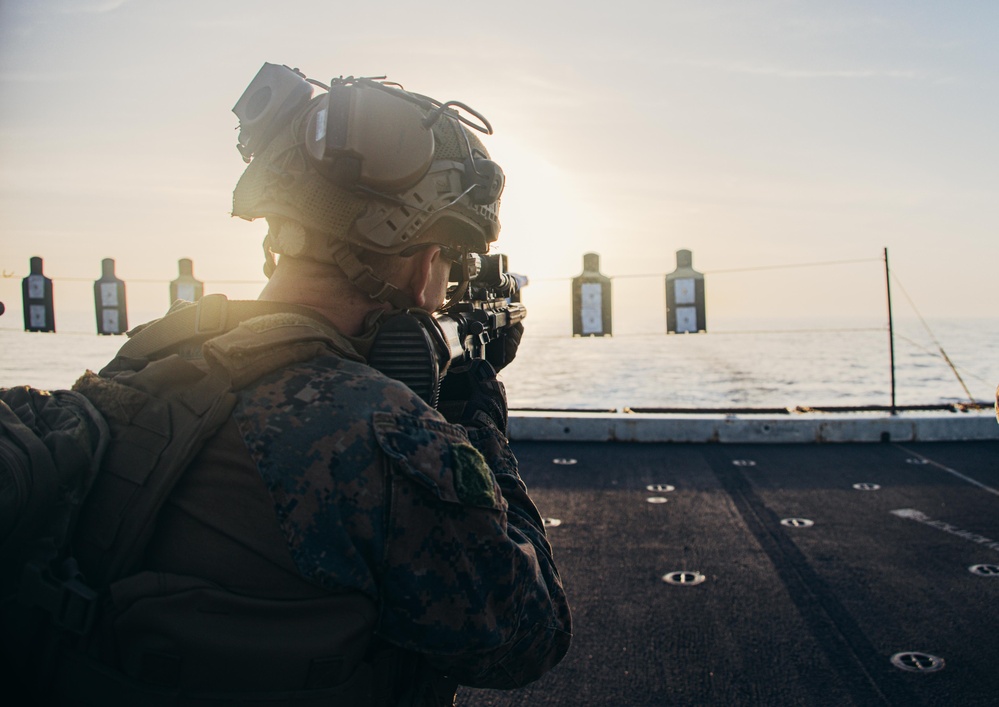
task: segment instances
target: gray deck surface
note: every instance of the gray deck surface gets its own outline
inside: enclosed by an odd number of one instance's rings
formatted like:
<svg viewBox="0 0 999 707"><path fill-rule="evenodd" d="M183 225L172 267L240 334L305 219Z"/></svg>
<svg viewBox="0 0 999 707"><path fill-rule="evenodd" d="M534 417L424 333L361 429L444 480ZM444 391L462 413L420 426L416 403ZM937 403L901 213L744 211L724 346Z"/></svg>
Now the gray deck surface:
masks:
<svg viewBox="0 0 999 707"><path fill-rule="evenodd" d="M569 654L555 670L525 689L508 692L461 689L458 704L465 707L509 705L768 705L935 705L946 706L999 705L999 576L977 575L968 569L982 564L999 574L999 442L763 445L578 443L514 442L523 475L543 515L562 522L548 529L573 610L575 638ZM943 659L943 669L911 673L894 666L891 657L909 651ZM672 585L661 579L675 570L703 574L703 583ZM811 520L809 528L781 524L790 517ZM673 491L648 491L650 484L671 484ZM878 490L860 490L853 484L878 484Z"/></svg>

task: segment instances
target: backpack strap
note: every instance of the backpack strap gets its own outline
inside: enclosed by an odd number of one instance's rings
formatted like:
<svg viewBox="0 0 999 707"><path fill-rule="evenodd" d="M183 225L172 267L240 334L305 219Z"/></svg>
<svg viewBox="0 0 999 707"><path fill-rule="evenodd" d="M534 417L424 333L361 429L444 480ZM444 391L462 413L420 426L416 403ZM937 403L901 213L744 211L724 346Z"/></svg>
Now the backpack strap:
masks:
<svg viewBox="0 0 999 707"><path fill-rule="evenodd" d="M295 363L307 361L321 355L332 355L362 363L366 360L356 351L348 339L327 324L300 313L288 311L253 317L222 335L209 340L202 346L202 354L209 365L218 370L224 370L234 390L239 390L271 372Z"/></svg>
<svg viewBox="0 0 999 707"><path fill-rule="evenodd" d="M157 359L176 353L190 357L199 355L201 345L206 341L233 329L242 322L262 315L294 313L334 331L322 315L308 307L284 303L256 300L230 300L223 294L208 294L195 303L178 303L162 318L137 327L128 332L129 340L120 348L117 358L140 359Z"/></svg>

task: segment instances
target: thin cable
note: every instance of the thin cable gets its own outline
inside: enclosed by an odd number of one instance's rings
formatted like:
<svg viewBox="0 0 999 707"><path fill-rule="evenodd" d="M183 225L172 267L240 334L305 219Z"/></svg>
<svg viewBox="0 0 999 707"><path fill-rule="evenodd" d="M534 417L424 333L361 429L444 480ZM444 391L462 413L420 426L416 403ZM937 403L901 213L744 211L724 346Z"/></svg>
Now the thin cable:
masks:
<svg viewBox="0 0 999 707"><path fill-rule="evenodd" d="M871 258L859 259L791 264L755 266L741 268L702 271L704 275L708 275L771 270L843 265L876 262L882 262L882 259ZM666 273L637 273L636 274L614 275L608 277L611 279L652 278L663 278ZM552 279L570 279L568 278L548 278Z"/></svg>
<svg viewBox="0 0 999 707"><path fill-rule="evenodd" d="M885 332L885 327L831 328L789 329L755 330L714 330L710 332L713 336L736 335L770 335L793 334L858 333ZM569 334L539 334L532 332L531 339L611 339L667 336L663 331L651 331L649 332L632 332L602 336L576 336ZM687 335L676 334L679 340Z"/></svg>
<svg viewBox="0 0 999 707"><path fill-rule="evenodd" d="M841 265L875 262L882 262L880 258L866 258L864 259L858 259L834 261L829 261L781 265L759 266L719 270L713 270L705 271L704 274L719 274L743 272L780 269L788 269L810 267Z"/></svg>
<svg viewBox="0 0 999 707"><path fill-rule="evenodd" d="M713 330L711 333L718 335L727 334L738 335L753 334L784 334L793 333L797 334L806 333L810 334L815 333L859 333L884 332L888 327L881 326L879 327L857 327L837 328L833 327L827 328L791 329L747 330Z"/></svg>
<svg viewBox="0 0 999 707"><path fill-rule="evenodd" d="M904 335L896 332L896 337L932 356L936 356L938 353L933 351L922 344ZM991 381L981 376L970 370L964 369L965 376L969 376L987 385L992 385Z"/></svg>
<svg viewBox="0 0 999 707"><path fill-rule="evenodd" d="M975 400L957 369L931 330L919 311L895 272L892 270L892 276L902 292L912 307L917 317L936 346L944 359L951 369L968 397L969 402L975 402Z"/></svg>

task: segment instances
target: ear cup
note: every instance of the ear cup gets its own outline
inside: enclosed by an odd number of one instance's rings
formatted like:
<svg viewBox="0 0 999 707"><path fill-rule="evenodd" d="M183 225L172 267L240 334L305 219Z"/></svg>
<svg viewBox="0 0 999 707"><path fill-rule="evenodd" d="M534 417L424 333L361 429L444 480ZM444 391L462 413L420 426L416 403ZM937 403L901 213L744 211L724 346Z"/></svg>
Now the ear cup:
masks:
<svg viewBox="0 0 999 707"><path fill-rule="evenodd" d="M332 85L326 100L313 108L304 124L306 153L319 171L336 183L347 188L362 186L376 191L397 193L412 187L425 175L433 160L435 143L432 129L423 123L423 115L417 105L393 93L396 89L386 90L361 84Z"/></svg>

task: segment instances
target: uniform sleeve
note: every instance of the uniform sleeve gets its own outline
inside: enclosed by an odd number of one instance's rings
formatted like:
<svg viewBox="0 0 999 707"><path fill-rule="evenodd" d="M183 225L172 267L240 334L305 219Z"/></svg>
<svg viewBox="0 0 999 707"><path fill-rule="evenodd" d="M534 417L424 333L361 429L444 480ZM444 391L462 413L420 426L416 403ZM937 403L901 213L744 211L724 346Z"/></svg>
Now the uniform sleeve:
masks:
<svg viewBox="0 0 999 707"><path fill-rule="evenodd" d="M390 642L423 655L434 667L466 686L514 689L536 679L559 662L569 647L572 619L541 518L517 472L517 462L504 437L492 427L469 430L445 422L431 411L413 414L375 413L373 427L388 467L390 496L381 584L379 634Z"/></svg>

